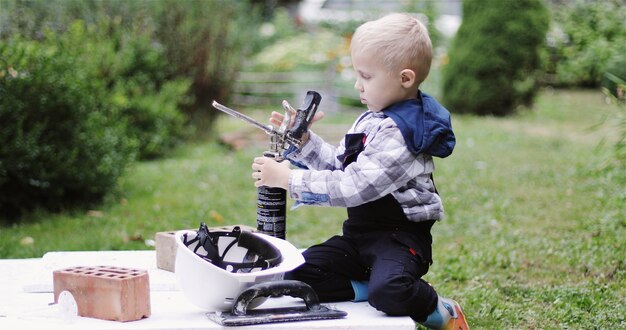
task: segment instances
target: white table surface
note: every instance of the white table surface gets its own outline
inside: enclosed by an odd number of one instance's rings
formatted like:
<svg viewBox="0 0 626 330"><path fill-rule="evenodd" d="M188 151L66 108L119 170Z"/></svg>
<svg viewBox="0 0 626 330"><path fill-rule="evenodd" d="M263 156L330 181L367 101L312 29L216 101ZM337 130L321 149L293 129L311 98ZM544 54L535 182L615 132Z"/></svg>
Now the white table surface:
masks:
<svg viewBox="0 0 626 330"><path fill-rule="evenodd" d="M84 252L49 252L41 258L29 259L0 259L0 329L6 330L21 329L172 329L217 329L222 327L208 319L204 312L187 301L178 287L174 274L157 268L155 251L88 251ZM77 316L70 313L63 307L53 303L52 271L73 266L96 266L98 265L117 266L144 269L149 273L150 284L151 316L137 321L125 322L109 321ZM415 330L415 323L408 317L390 317L374 309L365 302L343 302L331 304L334 308L348 312L348 317L341 319L279 323L240 327L223 327L227 329L394 329ZM277 299L270 299L271 303L277 303Z"/></svg>

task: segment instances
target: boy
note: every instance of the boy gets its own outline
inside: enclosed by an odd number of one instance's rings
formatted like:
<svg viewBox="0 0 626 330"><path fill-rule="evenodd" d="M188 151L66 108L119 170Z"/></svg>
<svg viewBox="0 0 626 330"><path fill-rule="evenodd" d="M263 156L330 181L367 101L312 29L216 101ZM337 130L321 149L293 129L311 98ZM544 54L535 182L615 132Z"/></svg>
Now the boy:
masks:
<svg viewBox="0 0 626 330"><path fill-rule="evenodd" d="M448 111L431 97L420 92L419 87L429 72L432 56L432 47L426 28L414 17L404 14L392 14L360 26L354 34L350 49L353 66L357 75L355 87L368 110L357 119L338 147L326 143L313 132L307 133L300 148L292 148L285 153L286 158L303 169L290 169L288 162L279 163L264 157L255 158L252 167L256 186L282 187L301 204L347 207L348 218L343 225L343 235L333 237L321 244L308 248L304 253L306 263L285 277L302 281L312 286L322 301L367 300L373 307L390 315L408 316L425 326L434 329L468 329L460 304L438 296L433 287L420 278L426 274L431 263L432 224L443 217L443 206L432 180L434 168L432 156L445 157L451 154L455 144ZM283 115L273 112L270 122L279 126ZM324 113L319 112L313 122L320 120Z"/></svg>

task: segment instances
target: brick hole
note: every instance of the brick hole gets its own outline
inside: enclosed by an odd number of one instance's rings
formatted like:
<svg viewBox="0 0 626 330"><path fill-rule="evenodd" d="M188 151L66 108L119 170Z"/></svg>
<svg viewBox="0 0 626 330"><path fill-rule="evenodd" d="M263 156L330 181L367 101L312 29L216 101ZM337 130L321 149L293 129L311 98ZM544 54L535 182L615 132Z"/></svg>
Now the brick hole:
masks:
<svg viewBox="0 0 626 330"><path fill-rule="evenodd" d="M109 270L106 272L114 274L118 274L123 275L128 273L126 271L114 270Z"/></svg>

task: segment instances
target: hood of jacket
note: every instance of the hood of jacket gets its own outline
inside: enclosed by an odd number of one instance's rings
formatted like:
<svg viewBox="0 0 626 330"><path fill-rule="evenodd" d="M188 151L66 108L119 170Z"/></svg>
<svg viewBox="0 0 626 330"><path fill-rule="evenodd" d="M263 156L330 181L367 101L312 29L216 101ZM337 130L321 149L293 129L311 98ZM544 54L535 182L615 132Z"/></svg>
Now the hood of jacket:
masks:
<svg viewBox="0 0 626 330"><path fill-rule="evenodd" d="M394 104L382 110L385 115L391 118L398 126L410 151L415 154L423 153L442 158L449 156L452 152L456 143L455 136L452 130L451 120L449 111L442 106L439 102L432 97L424 93L420 92L418 98L402 101Z"/></svg>

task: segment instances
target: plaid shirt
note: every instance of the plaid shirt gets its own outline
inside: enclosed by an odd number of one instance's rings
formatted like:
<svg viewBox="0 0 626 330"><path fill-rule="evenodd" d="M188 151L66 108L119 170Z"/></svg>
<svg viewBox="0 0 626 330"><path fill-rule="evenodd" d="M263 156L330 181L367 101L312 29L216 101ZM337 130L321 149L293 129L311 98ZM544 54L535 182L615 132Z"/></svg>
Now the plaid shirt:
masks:
<svg viewBox="0 0 626 330"><path fill-rule="evenodd" d="M395 122L384 114L367 111L353 124L348 133L365 133L366 137L364 148L355 161L342 169L342 163L336 158L345 152L345 138L337 147L323 141L321 137L311 132L308 142L299 149L291 150L285 156L296 165L304 165L307 169L293 169L289 179L289 191L290 197L297 200L299 204L345 207L354 207L380 198L390 193L398 201L407 217L411 221L440 220L443 215L443 207L440 197L436 193L430 176L434 169L432 156L422 153L415 155L409 151L402 134Z"/></svg>

